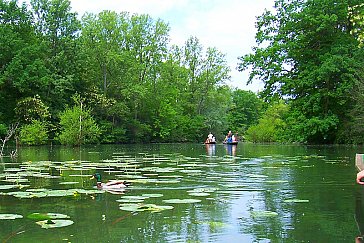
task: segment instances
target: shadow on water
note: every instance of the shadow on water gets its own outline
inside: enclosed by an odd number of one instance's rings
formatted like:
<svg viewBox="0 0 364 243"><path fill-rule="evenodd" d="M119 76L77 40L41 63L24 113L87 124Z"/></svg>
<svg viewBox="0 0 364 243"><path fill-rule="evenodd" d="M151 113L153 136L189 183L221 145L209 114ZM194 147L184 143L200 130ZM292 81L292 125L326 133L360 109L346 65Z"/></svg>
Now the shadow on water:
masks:
<svg viewBox="0 0 364 243"><path fill-rule="evenodd" d="M355 240L356 243L360 243L364 242L364 187L362 186L361 185L356 194L355 209L355 219L358 229L359 233Z"/></svg>

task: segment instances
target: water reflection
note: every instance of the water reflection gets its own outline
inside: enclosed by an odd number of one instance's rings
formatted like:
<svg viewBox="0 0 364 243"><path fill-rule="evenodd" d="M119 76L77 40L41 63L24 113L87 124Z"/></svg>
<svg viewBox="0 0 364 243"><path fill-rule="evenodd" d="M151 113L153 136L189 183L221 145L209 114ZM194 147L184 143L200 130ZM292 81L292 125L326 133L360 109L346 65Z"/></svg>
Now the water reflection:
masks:
<svg viewBox="0 0 364 243"><path fill-rule="evenodd" d="M360 234L355 238L355 243L364 242L364 238L363 240L364 234L364 197L364 192L361 190L356 197L355 212L355 218L358 229Z"/></svg>
<svg viewBox="0 0 364 243"><path fill-rule="evenodd" d="M232 156L236 156L236 151L237 145L226 144L224 145L226 150L226 151L228 155Z"/></svg>
<svg viewBox="0 0 364 243"><path fill-rule="evenodd" d="M356 152L345 147L320 147L261 145L257 144L221 145L181 144L154 144L152 145L128 145L98 146L78 149L62 147L55 147L51 150L36 148L24 148L20 151L18 163L8 162L9 158L4 158L4 163L0 163L0 203L0 213L17 213L23 215L24 219L10 220L0 220L0 242L9 242L7 235L15 242L32 242L41 239L45 242L60 242L64 239L75 242L238 242L350 242L354 237L359 243L364 233L364 193L363 188L355 195L353 178L355 169L352 160ZM121 209L119 200L123 197L109 193L95 194L87 194L81 193L65 197L34 197L20 200L11 194L7 195L12 189L5 189L14 182L4 181L10 174L17 178L24 176L30 180L24 188L14 188L14 191L36 190L28 192L36 193L40 190L77 189L81 192L94 190L95 183L89 178L96 170L103 172L105 180L119 179L133 182L132 186L125 193L123 204L142 203L144 211L129 212ZM35 222L30 223L26 216L34 212L52 212L66 214L76 223L56 231L47 231L38 227ZM170 199L200 199L200 203L185 203L171 204L164 201ZM154 213L148 210L149 205L160 206L173 206L173 209ZM18 234L14 233L23 224L28 226ZM238 156L231 159L225 155ZM357 225L353 218L356 214Z"/></svg>
<svg viewBox="0 0 364 243"><path fill-rule="evenodd" d="M216 154L216 144L205 144L206 148L206 150L207 156L215 156Z"/></svg>

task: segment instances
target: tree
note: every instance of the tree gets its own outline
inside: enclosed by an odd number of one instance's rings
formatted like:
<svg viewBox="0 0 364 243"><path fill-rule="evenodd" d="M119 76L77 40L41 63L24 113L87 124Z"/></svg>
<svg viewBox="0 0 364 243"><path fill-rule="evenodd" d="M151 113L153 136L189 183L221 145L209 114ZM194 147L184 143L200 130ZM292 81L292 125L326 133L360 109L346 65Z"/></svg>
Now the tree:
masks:
<svg viewBox="0 0 364 243"><path fill-rule="evenodd" d="M52 112L56 113L63 108L62 104L66 103L71 103L71 97L75 92L77 88L80 89L83 87L82 83L83 81L80 75L81 71L77 41L80 28L80 22L77 18L77 13L71 12L70 0L30 0L33 13L34 23L37 35L41 42L42 51L43 57L41 62L45 62L47 74L44 70L39 80L43 80L43 91L46 95L41 95L42 98L47 98L46 102L51 104Z"/></svg>
<svg viewBox="0 0 364 243"><path fill-rule="evenodd" d="M38 120L42 122L48 122L51 116L49 111L49 107L46 106L42 101L39 96L40 95L36 95L33 97L27 97L19 101L18 101L16 109L15 107L15 112L18 119L22 124L28 124L32 122L34 120Z"/></svg>
<svg viewBox="0 0 364 243"><path fill-rule="evenodd" d="M288 110L288 106L281 101L280 102L269 106L265 113L263 114L262 118L259 119L259 123L248 128L246 135L247 141L258 142L282 142L283 135L286 128L285 117Z"/></svg>
<svg viewBox="0 0 364 243"><path fill-rule="evenodd" d="M58 140L62 143L61 144L77 146L84 144L96 143L100 134L99 128L91 115L91 110L87 108L84 104L84 100L77 95L74 99L76 103L72 108L68 108L60 114L60 124L61 128L58 136Z"/></svg>
<svg viewBox="0 0 364 243"><path fill-rule="evenodd" d="M33 83L38 76L36 72L33 72L35 66L39 66L38 73L42 73L43 71L39 64L38 55L28 55L36 53L31 51L36 49L37 40L32 23L31 15L25 4L19 6L15 0L9 1L0 0L0 5L0 103L2 104L0 107L1 121L7 125L14 120L14 109L19 98L26 92L26 96L31 96L35 93L29 93L30 89L36 89L38 82ZM29 79L33 81L28 83Z"/></svg>
<svg viewBox="0 0 364 243"><path fill-rule="evenodd" d="M261 95L266 99L278 95L292 102L290 111L294 120L301 125L290 128L300 128L292 132L299 136L303 136L301 141L312 143L332 143L338 140L337 134L339 129L347 118L347 111L352 109L353 101L352 93L354 85L360 79L354 67L359 63L364 64L363 59L353 54L358 50L358 41L350 34L351 26L348 20L348 7L357 5L360 1L351 1L350 5L346 2L338 2L331 0L308 1L288 0L276 0L275 5L275 12L267 11L257 19L258 31L256 35L257 44L263 46L254 48L254 54L245 55L241 58L240 71L251 66L250 83L254 77L262 79L266 85ZM311 129L301 129L307 124L311 124Z"/></svg>
<svg viewBox="0 0 364 243"><path fill-rule="evenodd" d="M21 144L28 145L43 145L47 143L48 139L48 133L47 124L38 120L34 120L29 124L23 125L20 130L19 139Z"/></svg>
<svg viewBox="0 0 364 243"><path fill-rule="evenodd" d="M235 131L240 134L244 134L247 129L251 126L257 124L258 120L261 115L263 107L263 101L257 97L257 95L251 91L246 91L237 89L232 92L232 104L228 112L229 130Z"/></svg>
<svg viewBox="0 0 364 243"><path fill-rule="evenodd" d="M364 3L356 5L349 7L349 19L352 24L352 28L350 33L354 35L358 40L360 43L359 47L363 47L364 45Z"/></svg>

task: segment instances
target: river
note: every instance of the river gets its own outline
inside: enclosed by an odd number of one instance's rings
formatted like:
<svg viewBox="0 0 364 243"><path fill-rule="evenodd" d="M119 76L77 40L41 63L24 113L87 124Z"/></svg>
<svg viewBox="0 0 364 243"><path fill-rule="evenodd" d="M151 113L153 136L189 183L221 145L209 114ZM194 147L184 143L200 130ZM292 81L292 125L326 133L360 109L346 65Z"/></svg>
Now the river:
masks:
<svg viewBox="0 0 364 243"><path fill-rule="evenodd" d="M108 145L87 146L76 148L58 146L48 147L20 147L17 158L4 157L0 162L0 242L194 242L352 242L364 233L364 188L355 183L355 153L363 153L363 147L343 146L263 145L241 143L236 146L191 144ZM119 192L101 191L95 188L96 182L89 178L96 172L101 173L103 181L119 179L130 182L131 186Z"/></svg>

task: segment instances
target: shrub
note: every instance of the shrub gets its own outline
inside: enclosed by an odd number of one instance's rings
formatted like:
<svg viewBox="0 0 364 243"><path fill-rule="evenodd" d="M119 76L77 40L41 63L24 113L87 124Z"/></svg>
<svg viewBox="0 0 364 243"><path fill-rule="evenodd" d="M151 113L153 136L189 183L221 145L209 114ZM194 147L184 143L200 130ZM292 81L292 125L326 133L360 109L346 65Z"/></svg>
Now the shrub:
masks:
<svg viewBox="0 0 364 243"><path fill-rule="evenodd" d="M69 108L60 114L60 121L61 131L58 136L59 143L66 145L73 145L90 144L98 142L98 139L100 134L100 130L95 121L91 115L91 111L88 109L82 109L82 106L74 106L73 108Z"/></svg>
<svg viewBox="0 0 364 243"><path fill-rule="evenodd" d="M30 124L23 125L20 131L20 134L19 139L21 144L28 145L43 145L47 143L48 137L47 124L37 120L33 120Z"/></svg>

